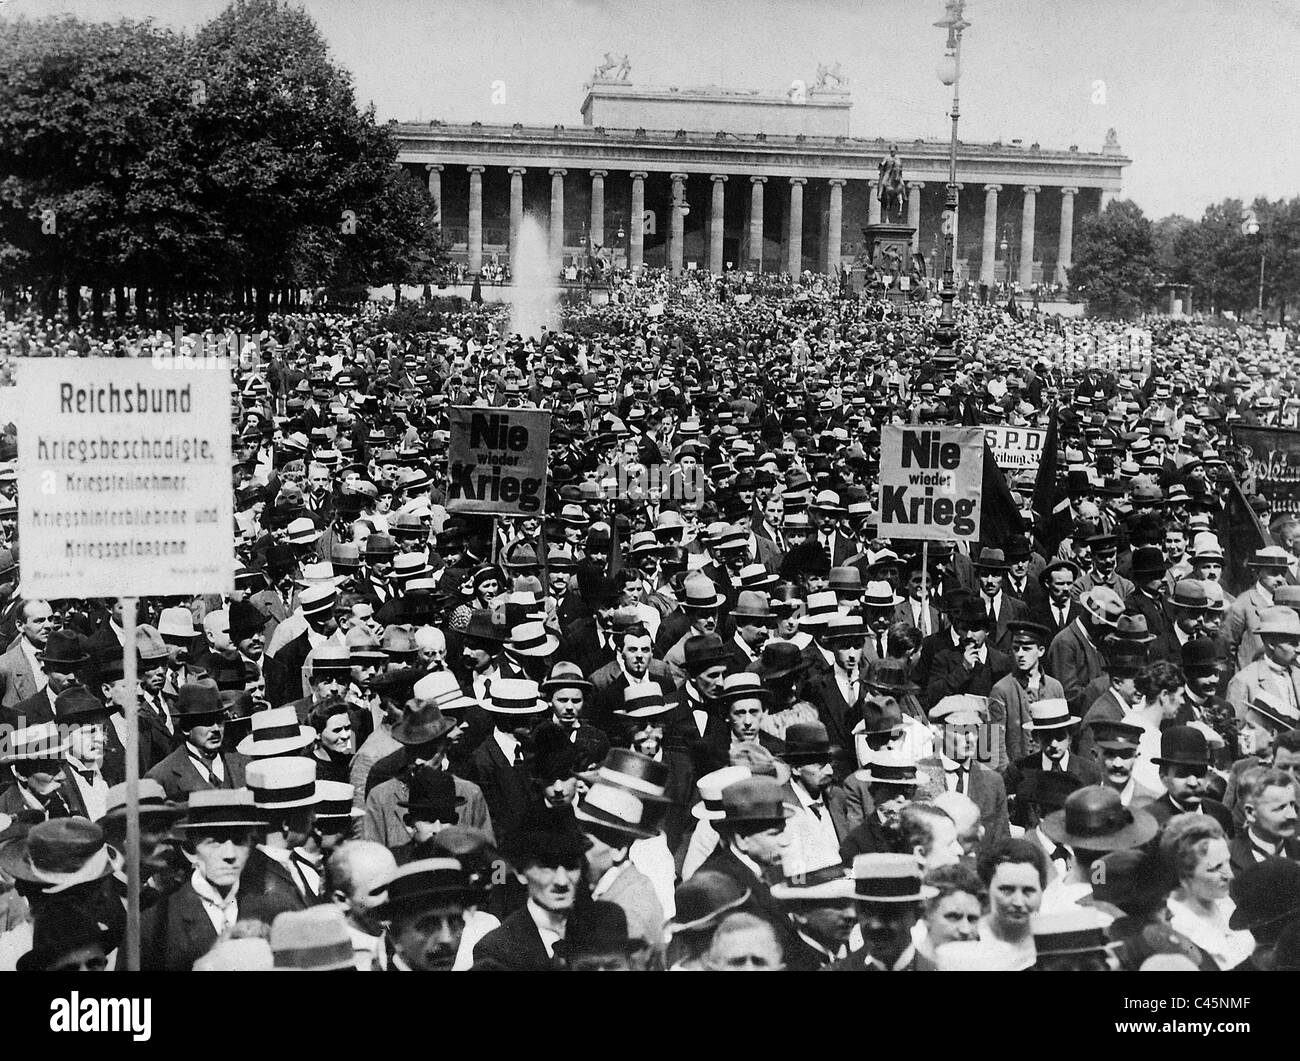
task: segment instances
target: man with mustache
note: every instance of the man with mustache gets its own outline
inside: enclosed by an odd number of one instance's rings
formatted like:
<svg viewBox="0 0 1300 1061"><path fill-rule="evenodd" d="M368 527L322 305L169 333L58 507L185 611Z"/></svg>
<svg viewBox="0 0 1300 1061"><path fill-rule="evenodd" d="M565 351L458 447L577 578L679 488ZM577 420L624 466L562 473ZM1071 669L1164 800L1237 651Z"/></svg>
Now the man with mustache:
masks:
<svg viewBox="0 0 1300 1061"><path fill-rule="evenodd" d="M412 862L400 868L391 878L372 889L371 895L383 896L383 902L372 913L388 923L377 963L378 968L389 971L452 971L465 929L466 915L482 897L481 891L473 887L469 874L458 860L451 858L430 858Z"/></svg>

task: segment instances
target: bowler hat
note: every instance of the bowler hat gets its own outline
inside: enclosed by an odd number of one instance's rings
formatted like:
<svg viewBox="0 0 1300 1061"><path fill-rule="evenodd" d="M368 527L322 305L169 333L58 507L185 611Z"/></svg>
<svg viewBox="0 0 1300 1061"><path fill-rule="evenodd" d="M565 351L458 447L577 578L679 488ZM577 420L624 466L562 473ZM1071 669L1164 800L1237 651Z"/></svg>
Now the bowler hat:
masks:
<svg viewBox="0 0 1300 1061"><path fill-rule="evenodd" d="M1207 676L1216 672L1224 661L1217 641L1207 637L1198 637L1185 642L1181 649L1181 662L1184 673L1191 676Z"/></svg>
<svg viewBox="0 0 1300 1061"><path fill-rule="evenodd" d="M750 777L732 783L721 791L722 815L716 822L721 825L764 825L779 826L793 814L793 809L784 802L782 786L774 779L769 777Z"/></svg>
<svg viewBox="0 0 1300 1061"><path fill-rule="evenodd" d="M98 945L106 957L119 947L119 934L104 927L89 913L77 907L59 910L57 916L49 915L34 919L32 930L32 949L16 959L15 970L21 972L46 970L73 953Z"/></svg>
<svg viewBox="0 0 1300 1061"><path fill-rule="evenodd" d="M630 937L627 912L619 904L606 900L594 900L575 909L567 920L565 938L556 944L556 953L571 964L583 958L617 955L629 955L639 948L641 942Z"/></svg>
<svg viewBox="0 0 1300 1061"><path fill-rule="evenodd" d="M217 720L224 717L225 708L221 701L218 688L214 682L206 680L183 684L179 690L170 713L180 728L185 729L192 724L206 724L206 720Z"/></svg>
<svg viewBox="0 0 1300 1061"><path fill-rule="evenodd" d="M64 672L74 670L88 663L90 658L84 649L82 638L74 630L62 629L50 633L40 654L40 659L46 670L54 670Z"/></svg>
<svg viewBox="0 0 1300 1061"><path fill-rule="evenodd" d="M1212 765L1206 736L1201 730L1187 725L1176 725L1168 728L1161 732L1160 747L1160 755L1151 759L1155 765L1206 767Z"/></svg>
<svg viewBox="0 0 1300 1061"><path fill-rule="evenodd" d="M785 749L780 757L789 765L800 765L826 762L836 756L841 749L831 742L826 727L820 722L809 723L794 723L787 727L784 738Z"/></svg>
<svg viewBox="0 0 1300 1061"><path fill-rule="evenodd" d="M1093 875L1092 899L1115 907L1126 913L1140 916L1162 903L1177 883L1162 860L1151 853L1137 847L1110 851L1097 864L1102 868Z"/></svg>
<svg viewBox="0 0 1300 1061"><path fill-rule="evenodd" d="M1141 546L1132 553L1131 571L1136 578L1150 578L1162 575L1168 570L1168 565L1160 548L1155 546Z"/></svg>
<svg viewBox="0 0 1300 1061"><path fill-rule="evenodd" d="M1079 789L1068 796L1062 809L1047 816L1039 826L1045 835L1061 844L1090 851L1106 851L1139 847L1154 837L1160 825L1144 810L1132 810L1123 806L1120 794L1115 790L1099 785L1091 785Z"/></svg>

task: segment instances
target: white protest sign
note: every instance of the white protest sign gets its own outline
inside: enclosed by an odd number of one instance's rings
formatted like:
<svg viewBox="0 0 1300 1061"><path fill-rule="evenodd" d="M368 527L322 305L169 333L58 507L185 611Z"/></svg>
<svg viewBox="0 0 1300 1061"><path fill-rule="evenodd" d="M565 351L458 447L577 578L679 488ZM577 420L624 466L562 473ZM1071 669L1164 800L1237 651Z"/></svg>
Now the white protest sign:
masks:
<svg viewBox="0 0 1300 1061"><path fill-rule="evenodd" d="M449 512L491 513L510 516L538 515L545 501L551 413L545 410L483 407L453 407L450 412L450 437L448 453L449 486L446 507Z"/></svg>
<svg viewBox="0 0 1300 1061"><path fill-rule="evenodd" d="M21 408L18 435L19 536L22 543L21 591L25 596L47 598L225 593L233 589L230 371L226 359L203 361L203 367L177 367L168 360L52 359L22 361L16 378Z"/></svg>
<svg viewBox="0 0 1300 1061"><path fill-rule="evenodd" d="M1036 468L1039 464L1046 431L1032 428L997 425L985 427L985 437L999 467L1006 469Z"/></svg>
<svg viewBox="0 0 1300 1061"><path fill-rule="evenodd" d="M984 434L979 427L939 427L927 425L883 425L881 429L880 487L878 505L880 514L879 537L886 538L977 541L981 516Z"/></svg>

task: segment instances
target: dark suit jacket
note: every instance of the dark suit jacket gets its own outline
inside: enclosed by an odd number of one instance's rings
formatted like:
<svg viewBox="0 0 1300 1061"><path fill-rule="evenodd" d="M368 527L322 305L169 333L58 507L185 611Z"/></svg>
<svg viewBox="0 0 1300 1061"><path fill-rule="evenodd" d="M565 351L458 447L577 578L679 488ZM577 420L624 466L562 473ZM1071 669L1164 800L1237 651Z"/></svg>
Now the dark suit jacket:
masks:
<svg viewBox="0 0 1300 1061"><path fill-rule="evenodd" d="M469 779L478 785L482 791L498 838L508 837L518 828L527 809L530 795L530 776L527 762L517 766L508 761L494 738L490 736L473 752L468 765Z"/></svg>
<svg viewBox="0 0 1300 1061"><path fill-rule="evenodd" d="M54 712L46 689L42 689L10 707L0 709L0 722L18 729L55 720Z"/></svg>
<svg viewBox="0 0 1300 1061"><path fill-rule="evenodd" d="M307 905L291 873L277 861L255 846L241 875L238 895L240 919L255 919L270 925L279 913L305 909Z"/></svg>
<svg viewBox="0 0 1300 1061"><path fill-rule="evenodd" d="M999 597L995 629L989 637L989 644L1004 653L1009 653L1011 645L1011 636L1007 623L1024 618L1028 610L1027 604L1004 590Z"/></svg>
<svg viewBox="0 0 1300 1061"><path fill-rule="evenodd" d="M303 697L302 668L311 650L308 634L306 630L279 648L274 657L263 657L263 667L266 680L266 696L272 708L280 706Z"/></svg>
<svg viewBox="0 0 1300 1061"><path fill-rule="evenodd" d="M1026 618L1047 628L1053 637L1064 627L1057 622L1055 614L1049 605L1048 600L1043 596L1037 605L1032 606ZM1071 600L1069 604L1065 626L1069 626L1083 615L1083 608L1076 602Z"/></svg>
<svg viewBox="0 0 1300 1061"><path fill-rule="evenodd" d="M1226 835L1231 838L1234 833L1234 825L1231 812L1220 802L1203 798L1200 808L1201 812L1215 819L1223 828ZM1168 793L1166 793L1158 799L1146 805L1143 809L1155 817L1162 830L1172 817L1181 813L1188 813L1175 807Z"/></svg>
<svg viewBox="0 0 1300 1061"><path fill-rule="evenodd" d="M179 890L161 899L141 915L141 971L191 971L193 964L208 951L217 940L217 935L204 909L202 901L187 879ZM241 917L243 913L242 894L238 897Z"/></svg>
<svg viewBox="0 0 1300 1061"><path fill-rule="evenodd" d="M806 947L781 905L772 897L769 886L736 857L725 843L720 842L718 846L702 864L699 871L709 870L724 873L750 892L751 898L747 907L771 923L786 956L794 955Z"/></svg>
<svg viewBox="0 0 1300 1061"><path fill-rule="evenodd" d="M207 790L214 787L202 777L189 759L186 749L182 744L145 775L162 785L169 800L184 803L189 792ZM244 787L245 758L235 753L223 752L221 757L225 768L225 777L221 788L234 789Z"/></svg>
<svg viewBox="0 0 1300 1061"><path fill-rule="evenodd" d="M1254 865L1256 861L1253 846L1247 835L1243 832L1229 842L1230 862L1235 873L1240 874L1248 867ZM1285 853L1283 857L1293 861L1300 861L1300 838L1293 838L1284 840L1283 849Z"/></svg>
<svg viewBox="0 0 1300 1061"><path fill-rule="evenodd" d="M852 729L861 718L857 705L847 703L832 670L827 670L810 679L805 685L801 697L809 702L817 709L820 720L826 727L832 743L848 749L853 747Z"/></svg>
<svg viewBox="0 0 1300 1061"><path fill-rule="evenodd" d="M615 658L615 650L612 642L602 648L598 638L595 618L590 617L576 621L563 632L557 658L575 663L582 667L586 673L592 673Z"/></svg>
<svg viewBox="0 0 1300 1061"><path fill-rule="evenodd" d="M1029 826L1028 808L1022 800L1016 798L1030 774L1042 773L1041 753L1035 752L1016 761L1009 766L1003 778L1007 794L1011 797L1011 822L1023 826ZM1083 786L1103 784L1101 767L1091 758L1085 758L1076 752L1071 752L1067 772L1075 776Z"/></svg>
<svg viewBox="0 0 1300 1061"><path fill-rule="evenodd" d="M984 834L983 843L988 846L1010 836L1006 787L1000 774L979 762L972 762L969 770L966 794L979 808ZM928 800L947 790L947 783L942 762L937 756L921 760L918 766L918 801Z"/></svg>
<svg viewBox="0 0 1300 1061"><path fill-rule="evenodd" d="M483 936L474 947L472 971L547 971L557 968L558 962L549 957L536 926L528 910L524 907L514 912L497 928Z"/></svg>
<svg viewBox="0 0 1300 1061"><path fill-rule="evenodd" d="M963 651L959 648L945 649L936 655L929 679L924 690L923 703L927 710L933 707L946 696L967 693L987 697L996 683L1012 671L1012 661L1009 656L989 645L985 663L971 671L964 667Z"/></svg>
<svg viewBox="0 0 1300 1061"><path fill-rule="evenodd" d="M855 855L869 853L891 853L896 851L897 838L886 831L879 821L878 816L873 810L862 822L849 833L841 843L840 852L842 861L847 865L851 865Z"/></svg>

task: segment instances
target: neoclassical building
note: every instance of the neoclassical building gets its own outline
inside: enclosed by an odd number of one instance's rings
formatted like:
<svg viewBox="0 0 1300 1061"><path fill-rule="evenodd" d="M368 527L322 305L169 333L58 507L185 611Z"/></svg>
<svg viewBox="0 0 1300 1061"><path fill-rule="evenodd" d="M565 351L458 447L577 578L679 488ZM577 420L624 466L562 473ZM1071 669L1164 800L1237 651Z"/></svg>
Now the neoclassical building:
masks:
<svg viewBox="0 0 1300 1061"><path fill-rule="evenodd" d="M473 272L511 255L524 214L535 215L546 229L556 269L581 257L587 245L619 265L721 270L726 264L769 271L826 271L851 263L862 247L862 226L880 219L874 180L892 141L848 136L851 99L838 78L823 69L814 88L795 85L785 96L723 90L649 87L598 75L587 88L579 125L545 127L443 123L392 123L400 144L399 161L428 184L454 255ZM959 276L977 282L1003 280L1008 270L1023 286L1062 279L1071 259L1074 220L1101 208L1120 191L1126 158L1112 132L1099 151L1042 147L1039 143L960 143L958 152L959 220L956 233ZM907 221L917 229L913 246L930 264L938 260L948 167L948 140L894 139L909 190Z"/></svg>

